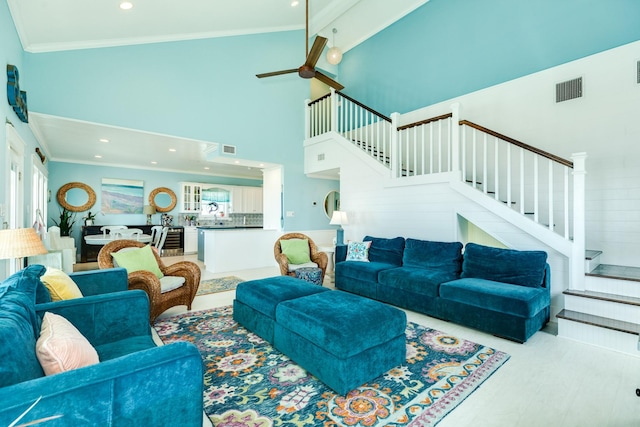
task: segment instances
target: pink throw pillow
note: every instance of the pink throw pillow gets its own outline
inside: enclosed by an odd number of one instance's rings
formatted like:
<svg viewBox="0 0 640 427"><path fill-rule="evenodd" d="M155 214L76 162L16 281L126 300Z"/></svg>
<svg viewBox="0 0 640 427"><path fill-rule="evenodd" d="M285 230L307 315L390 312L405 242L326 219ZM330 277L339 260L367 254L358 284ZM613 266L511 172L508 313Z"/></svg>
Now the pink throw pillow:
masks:
<svg viewBox="0 0 640 427"><path fill-rule="evenodd" d="M46 312L43 319L40 336L36 343L36 353L39 361L46 375L50 375L99 363L98 355L96 351L86 338L65 318L54 313Z"/></svg>

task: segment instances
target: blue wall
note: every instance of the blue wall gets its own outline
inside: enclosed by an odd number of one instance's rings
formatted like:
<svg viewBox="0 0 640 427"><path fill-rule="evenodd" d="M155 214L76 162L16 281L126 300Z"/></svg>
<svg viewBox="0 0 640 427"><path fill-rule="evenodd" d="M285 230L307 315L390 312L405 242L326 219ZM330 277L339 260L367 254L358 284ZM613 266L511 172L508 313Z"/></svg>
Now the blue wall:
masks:
<svg viewBox="0 0 640 427"><path fill-rule="evenodd" d="M431 0L393 25L346 53L339 67L339 78L349 95L386 115L396 112L404 113L445 100L507 81L640 39L640 0L609 0L605 1L583 0Z"/></svg>
<svg viewBox="0 0 640 427"><path fill-rule="evenodd" d="M238 158L284 164L284 211L295 211L295 218L285 218L285 229L330 229L325 216L312 205L312 201L321 201L327 192L338 187L338 182L306 178L303 171L304 101L309 95L309 82L294 75L258 80L254 74L293 67L301 61L301 31L107 48L33 54L27 53L25 61L31 76L30 106L32 111L59 116L171 135L227 144L237 145ZM75 172L75 165L51 170L60 184L84 177ZM131 171L123 168L120 175L127 178ZM150 172L144 172L140 178L153 177Z"/></svg>
<svg viewBox="0 0 640 427"><path fill-rule="evenodd" d="M51 162L49 166L50 177L49 186L52 194L49 206L49 217L47 221L49 226L54 225L52 219L59 221L60 208L56 198L57 191L60 187L69 182L82 182L92 188L96 194L96 203L89 211L97 215L95 225L134 224L146 224L146 215L140 214L100 214L101 204L101 186L102 178L111 178L133 180L140 180L144 182L144 202L148 205L148 197L152 190L159 187L168 187L180 198L180 181L252 186L261 186L261 181L245 179L218 177L210 177L197 174L162 172L149 170L131 169L75 164L60 162ZM72 230L72 234L76 241L76 248L80 247L80 234L86 212L76 213L76 224ZM175 209L167 213L174 216L174 224L178 225L179 204ZM82 200L76 200L66 199L72 204L77 205L84 204L87 199L83 196ZM160 213L154 216L154 223L159 223Z"/></svg>
<svg viewBox="0 0 640 427"><path fill-rule="evenodd" d="M27 91L28 98L32 95L31 82L28 70L24 62L24 55L20 41L17 34L6 2L0 2L0 57L2 61L2 82L0 86L2 93L0 97L0 115L4 118L0 132L0 204L4 204L7 197L7 175L6 168L7 162L6 135L3 123L7 120L13 124L18 134L25 143L24 151L25 155L24 174L23 182L25 190L24 226L30 226L33 221L32 214L29 210L31 195L31 157L38 145L28 125L21 121L7 102L6 87L6 64L11 64L17 66L20 72L19 83L21 90ZM0 217L0 227L5 219ZM32 106L29 98L28 107Z"/></svg>

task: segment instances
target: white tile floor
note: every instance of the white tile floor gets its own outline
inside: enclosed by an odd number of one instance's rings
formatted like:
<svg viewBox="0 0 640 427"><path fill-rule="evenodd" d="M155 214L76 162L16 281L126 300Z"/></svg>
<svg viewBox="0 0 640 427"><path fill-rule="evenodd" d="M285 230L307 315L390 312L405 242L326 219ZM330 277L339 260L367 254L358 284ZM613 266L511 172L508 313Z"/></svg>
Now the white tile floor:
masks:
<svg viewBox="0 0 640 427"><path fill-rule="evenodd" d="M551 333L537 332L526 344L519 344L454 324L412 312L407 311L408 320L506 352L512 357L475 392L440 422L439 427L452 427L471 426L476 427L559 426L640 427L640 399L634 392L640 385L640 357L634 357L557 337ZM234 292L230 291L196 297L192 309L199 310L232 304ZM203 270L203 279L234 275L247 280L279 275L278 268L272 268L236 271L219 274L213 274ZM176 315L185 311L185 307L176 307L165 312L161 317ZM167 265L184 258L195 261L195 256L163 258Z"/></svg>

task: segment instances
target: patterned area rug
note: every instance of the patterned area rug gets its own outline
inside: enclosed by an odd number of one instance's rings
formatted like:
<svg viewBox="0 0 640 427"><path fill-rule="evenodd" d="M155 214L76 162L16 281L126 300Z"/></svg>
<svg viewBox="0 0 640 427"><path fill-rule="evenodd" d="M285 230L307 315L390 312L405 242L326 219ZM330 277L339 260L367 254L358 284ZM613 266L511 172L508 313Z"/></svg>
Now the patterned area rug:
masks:
<svg viewBox="0 0 640 427"><path fill-rule="evenodd" d="M235 276L229 276L220 278L203 280L200 283L196 296L232 290L236 289L238 284L245 280Z"/></svg>
<svg viewBox="0 0 640 427"><path fill-rule="evenodd" d="M163 342L188 341L197 345L202 355L205 367L204 384L204 409L215 426L251 427L290 426L420 426L435 425L493 374L509 358L508 354L413 323L407 325L407 362L344 396L338 395L259 337L237 324L232 317L232 306L215 309L189 313L157 321L154 326Z"/></svg>

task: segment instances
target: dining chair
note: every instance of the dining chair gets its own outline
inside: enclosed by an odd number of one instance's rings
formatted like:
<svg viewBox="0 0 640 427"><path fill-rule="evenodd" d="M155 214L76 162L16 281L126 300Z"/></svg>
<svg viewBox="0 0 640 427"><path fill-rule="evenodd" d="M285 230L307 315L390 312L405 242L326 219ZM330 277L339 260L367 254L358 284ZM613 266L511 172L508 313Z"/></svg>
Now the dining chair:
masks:
<svg viewBox="0 0 640 427"><path fill-rule="evenodd" d="M158 225L151 227L151 245L155 247L157 247L158 244L162 234L162 231L164 227L159 225Z"/></svg>

